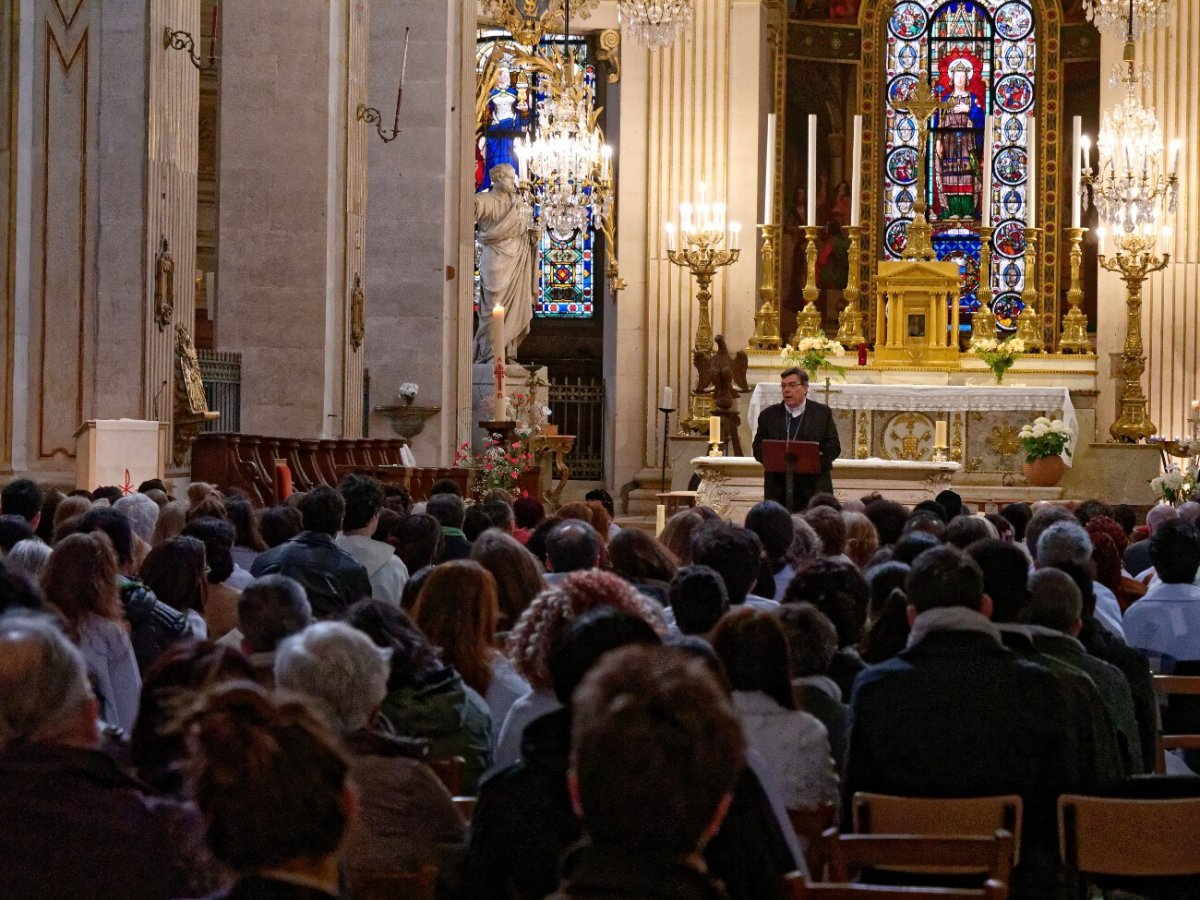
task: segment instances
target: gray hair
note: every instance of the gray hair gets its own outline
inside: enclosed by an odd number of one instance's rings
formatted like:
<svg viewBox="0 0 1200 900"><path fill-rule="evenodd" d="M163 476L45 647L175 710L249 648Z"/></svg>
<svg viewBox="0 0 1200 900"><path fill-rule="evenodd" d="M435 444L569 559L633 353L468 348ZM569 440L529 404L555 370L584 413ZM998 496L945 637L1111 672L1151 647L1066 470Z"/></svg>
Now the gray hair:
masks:
<svg viewBox="0 0 1200 900"><path fill-rule="evenodd" d="M1044 568L1033 572L1029 580L1030 599L1023 614L1027 623L1066 632L1071 631L1082 616L1082 597L1079 587L1068 574L1058 569Z"/></svg>
<svg viewBox="0 0 1200 900"><path fill-rule="evenodd" d="M386 695L392 650L378 647L362 632L341 622L318 622L282 642L276 654L274 672L278 687L305 695L321 704L334 728L345 734L364 728Z"/></svg>
<svg viewBox="0 0 1200 900"><path fill-rule="evenodd" d="M1166 504L1160 504L1151 508L1147 514L1146 519L1146 523L1151 533L1168 522L1177 520L1180 516L1173 506Z"/></svg>
<svg viewBox="0 0 1200 900"><path fill-rule="evenodd" d="M252 652L272 652L285 637L301 631L312 623L312 611L303 586L296 580L280 574L269 574L256 579L244 588L238 600L238 621L245 641Z"/></svg>
<svg viewBox="0 0 1200 900"><path fill-rule="evenodd" d="M120 498L113 504L113 508L122 513L130 522L134 534L143 541L149 543L153 535L155 525L158 519L160 507L150 498L143 494L133 493Z"/></svg>
<svg viewBox="0 0 1200 900"><path fill-rule="evenodd" d="M800 513L795 513L791 516L794 530L793 539L788 554L789 559L795 564L819 557L823 554L823 544L816 531Z"/></svg>
<svg viewBox="0 0 1200 900"><path fill-rule="evenodd" d="M69 720L93 695L86 673L86 664L81 652L50 617L25 611L14 611L0 617L0 746L19 738L45 738Z"/></svg>
<svg viewBox="0 0 1200 900"><path fill-rule="evenodd" d="M41 540L35 538L18 541L4 558L9 569L20 572L36 582L51 554L51 548Z"/></svg>
<svg viewBox="0 0 1200 900"><path fill-rule="evenodd" d="M1190 500L1181 504L1177 511L1178 517L1185 522L1193 525L1200 516L1200 503Z"/></svg>
<svg viewBox="0 0 1200 900"><path fill-rule="evenodd" d="M1036 548L1036 559L1039 566L1043 568L1056 566L1065 562L1086 565L1091 558L1093 549L1092 542L1085 529L1075 519L1056 522L1045 529L1038 538Z"/></svg>

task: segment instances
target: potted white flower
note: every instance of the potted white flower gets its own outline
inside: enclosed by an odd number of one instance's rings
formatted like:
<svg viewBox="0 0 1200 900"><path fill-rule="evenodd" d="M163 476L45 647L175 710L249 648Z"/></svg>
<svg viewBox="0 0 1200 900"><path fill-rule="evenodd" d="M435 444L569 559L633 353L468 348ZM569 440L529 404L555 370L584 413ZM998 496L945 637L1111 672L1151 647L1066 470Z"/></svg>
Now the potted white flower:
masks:
<svg viewBox="0 0 1200 900"><path fill-rule="evenodd" d="M1018 435L1018 441L1025 454L1023 468L1027 483L1032 486L1055 486L1060 482L1065 471L1064 456L1070 456L1070 444L1075 432L1062 420L1037 417L1032 423L1022 426Z"/></svg>
<svg viewBox="0 0 1200 900"><path fill-rule="evenodd" d="M1171 464L1167 466L1163 474L1151 479L1150 486L1161 502L1177 505L1187 500L1191 495L1196 486L1194 480L1189 474L1182 471L1178 465Z"/></svg>
<svg viewBox="0 0 1200 900"><path fill-rule="evenodd" d="M416 383L406 382L400 385L398 393L400 397L404 400L405 404L411 406L418 394L419 387Z"/></svg>

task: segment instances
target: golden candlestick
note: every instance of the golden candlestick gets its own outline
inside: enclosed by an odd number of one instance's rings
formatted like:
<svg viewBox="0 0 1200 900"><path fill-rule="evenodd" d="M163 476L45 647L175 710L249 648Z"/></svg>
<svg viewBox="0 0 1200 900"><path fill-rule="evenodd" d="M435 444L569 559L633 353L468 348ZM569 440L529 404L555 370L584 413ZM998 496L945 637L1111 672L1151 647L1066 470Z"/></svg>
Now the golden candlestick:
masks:
<svg viewBox="0 0 1200 900"><path fill-rule="evenodd" d="M980 340L992 339L996 338L996 320L991 308L993 297L991 287L991 242L994 229L990 226L980 226L980 252L979 285L976 293L981 307L973 314L971 343L973 347Z"/></svg>
<svg viewBox="0 0 1200 900"><path fill-rule="evenodd" d="M1164 253L1161 257L1154 253L1154 238L1135 233L1115 235L1117 251L1112 259L1102 254L1098 258L1099 265L1106 270L1118 274L1125 283L1127 292L1127 332L1121 357L1120 378L1124 381L1120 398L1120 414L1108 430L1116 442L1136 443L1153 435L1157 429L1148 414L1148 402L1141 384L1141 377L1147 367L1141 330L1142 284L1150 274L1165 268L1170 263L1170 253Z"/></svg>
<svg viewBox="0 0 1200 900"><path fill-rule="evenodd" d="M1062 332L1059 344L1059 351L1063 353L1091 353L1092 349L1087 330L1087 320L1080 308L1083 297L1080 276L1082 261L1082 239L1087 229L1081 228L1069 228L1068 232L1071 245L1070 254L1070 268L1071 278L1067 298L1070 307L1062 322Z"/></svg>
<svg viewBox="0 0 1200 900"><path fill-rule="evenodd" d="M1026 353L1042 352L1044 347L1042 319L1038 309L1037 266L1037 242L1040 229L1028 227L1025 231L1026 250L1025 255L1025 286L1021 296L1023 308L1017 319L1017 330L1016 337L1024 343Z"/></svg>
<svg viewBox="0 0 1200 900"><path fill-rule="evenodd" d="M780 312L777 282L777 250L782 229L779 224L762 224L758 226L763 241L761 253L762 269L762 283L760 287L760 295L761 301L755 316L755 331L749 342L751 347L757 349L779 349L782 342L780 323Z"/></svg>
<svg viewBox="0 0 1200 900"><path fill-rule="evenodd" d="M839 316L839 329L837 337L838 342L849 348L855 348L865 342L863 316L860 306L858 279L858 270L861 253L861 226L847 226L850 243L848 253L849 275L844 293L846 302Z"/></svg>
<svg viewBox="0 0 1200 900"><path fill-rule="evenodd" d="M680 236L685 246L680 250L668 249L668 259L675 265L688 268L696 279L699 311L693 349L710 354L714 348L713 333L710 314L711 294L710 289L713 277L720 269L737 261L740 255L740 248L722 249L725 235L723 231L698 229L683 231ZM706 427L712 406L712 394L692 391L690 417L679 416L681 429L685 431L697 431Z"/></svg>
<svg viewBox="0 0 1200 900"><path fill-rule="evenodd" d="M797 316L797 325L792 340L793 345L807 337L822 337L824 333L821 322L821 315L815 304L819 296L819 290L817 286L816 262L817 258L817 242L820 232L819 226L807 224L804 228L806 245L807 276L803 296L806 302L804 307Z"/></svg>

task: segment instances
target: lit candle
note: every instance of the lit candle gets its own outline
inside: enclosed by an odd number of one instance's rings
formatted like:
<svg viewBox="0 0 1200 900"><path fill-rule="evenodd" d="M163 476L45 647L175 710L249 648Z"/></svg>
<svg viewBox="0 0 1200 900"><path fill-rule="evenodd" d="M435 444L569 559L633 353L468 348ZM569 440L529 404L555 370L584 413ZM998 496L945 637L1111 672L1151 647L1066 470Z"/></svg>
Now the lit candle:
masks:
<svg viewBox="0 0 1200 900"><path fill-rule="evenodd" d="M722 231L725 229L726 212L726 206L722 203L716 203L713 207L713 230Z"/></svg>
<svg viewBox="0 0 1200 900"><path fill-rule="evenodd" d="M1091 138L1084 134L1081 138L1082 156L1082 167L1084 171L1091 172L1090 154L1091 146Z"/></svg>
<svg viewBox="0 0 1200 900"><path fill-rule="evenodd" d="M1194 413L1200 409L1200 400L1194 399L1191 402L1191 408Z"/></svg>
<svg viewBox="0 0 1200 900"><path fill-rule="evenodd" d="M662 390L660 406L661 409L673 409L674 407L673 388L669 386L664 386Z"/></svg>
<svg viewBox="0 0 1200 900"><path fill-rule="evenodd" d="M729 228L730 240L730 249L735 250L740 250L740 232L741 228L740 224L735 222L730 224Z"/></svg>
<svg viewBox="0 0 1200 900"><path fill-rule="evenodd" d="M721 421L720 417L714 415L709 418L709 444L719 445L721 442Z"/></svg>
<svg viewBox="0 0 1200 900"><path fill-rule="evenodd" d="M942 449L948 447L947 436L947 422L944 420L939 420L935 422L935 448Z"/></svg>
<svg viewBox="0 0 1200 900"><path fill-rule="evenodd" d="M1082 124L1081 116L1073 116L1073 126L1071 199L1072 205L1072 228L1077 229L1081 227L1081 202L1080 198L1081 176Z"/></svg>
<svg viewBox="0 0 1200 900"><path fill-rule="evenodd" d="M1178 168L1178 164L1182 141L1178 139L1172 141L1171 146L1171 153L1170 174L1173 176L1177 174Z"/></svg>
<svg viewBox="0 0 1200 900"><path fill-rule="evenodd" d="M775 167L776 152L777 116L773 113L769 113L767 120L767 126L764 199L764 224L774 224Z"/></svg>
<svg viewBox="0 0 1200 900"><path fill-rule="evenodd" d="M994 120L993 116L986 116L984 127L983 168L984 181L983 185L982 224L990 227L992 220L993 169L992 162L994 136L993 132Z"/></svg>
<svg viewBox="0 0 1200 900"><path fill-rule="evenodd" d="M609 181L611 172L611 162L613 154L612 146L604 145L601 149L601 181L606 183Z"/></svg>
<svg viewBox="0 0 1200 900"><path fill-rule="evenodd" d="M855 115L852 155L851 192L850 226L858 226L860 221L862 151L862 115Z"/></svg>
<svg viewBox="0 0 1200 900"><path fill-rule="evenodd" d="M664 225L664 229L668 250L669 252L673 252L677 249L676 242L676 231L673 223L667 223Z"/></svg>
<svg viewBox="0 0 1200 900"><path fill-rule="evenodd" d="M496 363L503 365L505 361L504 319L505 309L501 304L497 303L492 310L491 331L493 350L493 358Z"/></svg>
<svg viewBox="0 0 1200 900"><path fill-rule="evenodd" d="M807 203L806 218L806 226L816 226L816 204L817 124L817 115L809 114L808 119L808 158L806 196Z"/></svg>
<svg viewBox="0 0 1200 900"><path fill-rule="evenodd" d="M1026 222L1027 229L1032 229L1036 227L1037 213L1036 201L1037 183L1036 150L1036 118L1032 115L1027 115L1027 186L1026 207L1027 211Z"/></svg>
<svg viewBox="0 0 1200 900"><path fill-rule="evenodd" d="M1098 255L1102 256L1105 255L1105 239L1106 233L1104 228L1098 228L1096 232L1098 244Z"/></svg>
<svg viewBox="0 0 1200 900"><path fill-rule="evenodd" d="M666 517L666 506L662 504L658 504L656 508L656 518L655 533L656 537L662 534L665 527Z"/></svg>

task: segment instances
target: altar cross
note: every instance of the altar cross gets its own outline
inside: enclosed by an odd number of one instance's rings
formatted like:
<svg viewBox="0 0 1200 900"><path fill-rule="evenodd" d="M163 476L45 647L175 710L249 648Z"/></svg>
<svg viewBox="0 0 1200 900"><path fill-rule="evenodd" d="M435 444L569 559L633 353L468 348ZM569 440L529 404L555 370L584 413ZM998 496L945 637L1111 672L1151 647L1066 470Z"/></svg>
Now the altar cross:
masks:
<svg viewBox="0 0 1200 900"><path fill-rule="evenodd" d="M952 103L940 99L930 84L928 72L922 70L917 86L907 98L905 109L917 119L918 129L917 149L918 153L918 182L917 197L914 207L914 219L908 230L906 245L904 253L905 258L928 261L936 258L931 241L931 228L926 216L927 204L925 194L927 175L927 146L929 139L930 122L935 114L949 111Z"/></svg>

